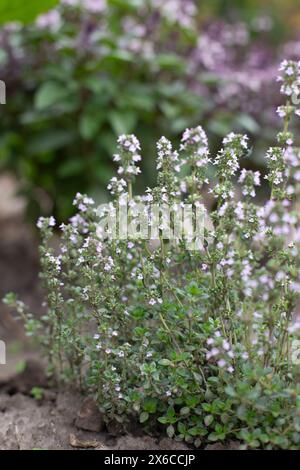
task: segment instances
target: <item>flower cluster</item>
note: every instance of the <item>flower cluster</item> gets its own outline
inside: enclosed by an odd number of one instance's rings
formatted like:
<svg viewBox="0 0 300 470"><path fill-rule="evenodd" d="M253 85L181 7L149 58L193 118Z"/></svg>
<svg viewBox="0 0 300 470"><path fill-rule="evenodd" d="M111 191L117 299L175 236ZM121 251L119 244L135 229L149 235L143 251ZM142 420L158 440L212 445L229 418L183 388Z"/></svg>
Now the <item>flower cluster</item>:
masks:
<svg viewBox="0 0 300 470"><path fill-rule="evenodd" d="M162 200L163 202L167 203L178 196L179 186L178 179L176 174L180 172L182 162L180 161L178 152L173 150L171 142L163 136L157 143L157 161L156 168L159 172L157 181L158 191L155 191L154 197L158 201ZM149 198L149 191L148 196Z"/></svg>
<svg viewBox="0 0 300 470"><path fill-rule="evenodd" d="M108 184L107 188L113 196L114 195L118 195L122 194L125 190L127 186L127 183L123 178L119 179L116 177L112 177L109 184Z"/></svg>
<svg viewBox="0 0 300 470"><path fill-rule="evenodd" d="M284 160L284 153L282 148L278 147L272 147L267 151L266 158L269 170L269 174L266 177L271 184L274 191L278 194L278 188L283 185L285 179L284 176L285 165Z"/></svg>
<svg viewBox="0 0 300 470"><path fill-rule="evenodd" d="M198 128L192 129L187 129L184 133L182 137L181 144L181 150L185 152L186 156L186 161L193 167L199 168L205 166L210 162L209 155L208 141L207 136L205 132L201 126L196 127Z"/></svg>
<svg viewBox="0 0 300 470"><path fill-rule="evenodd" d="M197 8L194 0L165 0L163 3L159 0L151 0L152 6L169 22L181 25L181 27L186 28L194 28L194 22L197 12Z"/></svg>
<svg viewBox="0 0 300 470"><path fill-rule="evenodd" d="M300 92L300 82L299 78L300 74L300 62L296 62L288 60L284 60L281 64L279 70L282 73L278 77L278 81L282 83L281 88L281 93L289 97L291 97L294 93L294 95L298 96Z"/></svg>
<svg viewBox="0 0 300 470"><path fill-rule="evenodd" d="M232 364L233 363L234 353L231 348L230 344L227 339L222 339L221 331L216 331L214 337L215 338L208 338L206 342L209 349L206 355L207 360L212 362L216 362L217 366L222 369L226 368L227 372L232 373L234 372L234 368Z"/></svg>
<svg viewBox="0 0 300 470"><path fill-rule="evenodd" d="M193 197L190 197L191 202L195 202L195 200L199 198L202 186L209 183L207 172L208 164L211 162L207 136L204 130L201 126L199 126L193 129L186 129L182 136L180 149L183 154L182 162L190 167L191 171L191 175L182 180L181 185L181 191L184 193L191 193ZM195 196L198 192L198 197Z"/></svg>
<svg viewBox="0 0 300 470"><path fill-rule="evenodd" d="M134 176L139 174L141 171L139 167L136 164L141 161L141 156L139 153L141 149L140 144L137 138L133 135L121 135L118 140L118 147L119 153L114 155L114 161L119 163L118 174L123 176L127 181L131 181Z"/></svg>
<svg viewBox="0 0 300 470"><path fill-rule="evenodd" d="M224 148L218 154L213 163L217 166L217 170L219 175L225 178L229 176L235 175L240 166L240 159L248 150L247 140L247 136L243 135L237 135L231 132L228 136L223 139Z"/></svg>
<svg viewBox="0 0 300 470"><path fill-rule="evenodd" d="M243 184L243 187L242 192L244 196L248 196L255 197L256 194L255 189L256 186L260 186L260 172L258 171L252 172L254 171L243 169L241 172L238 182Z"/></svg>
<svg viewBox="0 0 300 470"><path fill-rule="evenodd" d="M240 167L240 159L248 154L248 136L230 133L223 140L224 147L218 153L212 164L216 166L219 181L210 192L217 198L224 201L233 197L234 195L234 190L232 182L232 177L236 174Z"/></svg>

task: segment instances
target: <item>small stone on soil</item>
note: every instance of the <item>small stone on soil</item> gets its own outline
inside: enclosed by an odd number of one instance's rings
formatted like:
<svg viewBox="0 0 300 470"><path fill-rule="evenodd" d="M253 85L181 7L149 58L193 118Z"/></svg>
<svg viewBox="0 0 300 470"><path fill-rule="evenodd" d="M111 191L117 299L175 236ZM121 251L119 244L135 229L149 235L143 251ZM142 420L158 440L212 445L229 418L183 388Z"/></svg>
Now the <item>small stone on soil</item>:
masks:
<svg viewBox="0 0 300 470"><path fill-rule="evenodd" d="M104 427L104 423L103 418L94 399L87 397L83 402L81 407L77 414L76 421L75 419L75 424L77 428L89 431L96 432L101 432Z"/></svg>

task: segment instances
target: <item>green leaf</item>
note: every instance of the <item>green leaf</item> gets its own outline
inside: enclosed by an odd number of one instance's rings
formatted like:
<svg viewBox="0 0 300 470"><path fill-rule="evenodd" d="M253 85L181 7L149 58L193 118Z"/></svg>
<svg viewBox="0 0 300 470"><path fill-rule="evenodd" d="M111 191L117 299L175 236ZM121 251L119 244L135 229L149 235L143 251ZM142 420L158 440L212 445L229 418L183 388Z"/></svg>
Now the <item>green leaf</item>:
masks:
<svg viewBox="0 0 300 470"><path fill-rule="evenodd" d="M221 432L223 433L215 432L213 432L208 435L208 440L211 441L215 442L219 440L223 441L226 437L225 433Z"/></svg>
<svg viewBox="0 0 300 470"><path fill-rule="evenodd" d="M151 413L155 413L157 408L157 400L153 398L150 398L146 400L143 407L146 412Z"/></svg>
<svg viewBox="0 0 300 470"><path fill-rule="evenodd" d="M171 418L175 416L175 411L173 407L169 407L167 411L167 415L170 419Z"/></svg>
<svg viewBox="0 0 300 470"><path fill-rule="evenodd" d="M125 134L132 132L136 124L136 120L137 118L135 114L135 113L124 111L111 111L108 116L108 118L114 131L116 135Z"/></svg>
<svg viewBox="0 0 300 470"><path fill-rule="evenodd" d="M189 408L194 408L195 406L199 404L200 400L199 396L189 396L191 397L187 397L185 401L186 401L187 406L191 407ZM196 372L196 377L194 373L194 376L197 380L198 375Z"/></svg>
<svg viewBox="0 0 300 470"><path fill-rule="evenodd" d="M254 119L254 118L249 115L245 114L241 114L237 116L236 120L239 125L248 132L255 134L258 132L259 132L260 128L258 124Z"/></svg>
<svg viewBox="0 0 300 470"><path fill-rule="evenodd" d="M185 65L183 60L178 56L174 54L160 54L156 56L156 62L160 68L167 69L179 69L184 70Z"/></svg>
<svg viewBox="0 0 300 470"><path fill-rule="evenodd" d="M167 433L168 437L172 438L174 436L175 432L174 426L173 425L169 425L167 429Z"/></svg>
<svg viewBox="0 0 300 470"><path fill-rule="evenodd" d="M180 362L187 360L190 358L190 354L186 352L179 353L173 352L172 354L173 358L173 361Z"/></svg>
<svg viewBox="0 0 300 470"><path fill-rule="evenodd" d="M206 430L197 426L193 426L195 427L189 429L188 432L191 436L202 436L206 434L207 432Z"/></svg>
<svg viewBox="0 0 300 470"><path fill-rule="evenodd" d="M108 5L116 6L127 10L139 8L139 7L143 6L143 4L144 0L107 0Z"/></svg>
<svg viewBox="0 0 300 470"><path fill-rule="evenodd" d="M211 425L210 424L213 422L214 418L213 415L208 415L204 418L204 422L207 427Z"/></svg>
<svg viewBox="0 0 300 470"><path fill-rule="evenodd" d="M220 117L217 116L207 124L210 131L219 136L223 136L229 133L231 129L231 124L230 120L228 116L224 116Z"/></svg>
<svg viewBox="0 0 300 470"><path fill-rule="evenodd" d="M247 408L245 404L240 404L242 405L238 406L237 411L236 413L240 420L246 420L247 418Z"/></svg>
<svg viewBox="0 0 300 470"><path fill-rule="evenodd" d="M148 420L149 416L150 415L146 412L142 412L140 416L140 423L144 423Z"/></svg>
<svg viewBox="0 0 300 470"><path fill-rule="evenodd" d="M196 283L191 283L187 288L187 292L192 295L195 296L200 295L202 292L201 288L198 287Z"/></svg>
<svg viewBox="0 0 300 470"><path fill-rule="evenodd" d="M168 419L165 417L160 417L159 416L158 421L163 424L167 424L168 423Z"/></svg>
<svg viewBox="0 0 300 470"><path fill-rule="evenodd" d="M179 422L178 425L178 429L179 433L183 434L184 436L186 433L186 426L181 422Z"/></svg>
<svg viewBox="0 0 300 470"><path fill-rule="evenodd" d="M54 81L50 81L43 84L38 90L35 96L35 108L38 110L43 110L47 108L56 104L59 104L62 100L67 98L70 94L68 88L62 84Z"/></svg>
<svg viewBox="0 0 300 470"><path fill-rule="evenodd" d="M184 407L180 409L180 415L185 416L189 414L190 412L190 408L188 407Z"/></svg>
<svg viewBox="0 0 300 470"><path fill-rule="evenodd" d="M196 381L200 384L203 382L203 377L201 376L202 375L196 372L193 372L193 375Z"/></svg>
<svg viewBox="0 0 300 470"><path fill-rule="evenodd" d="M268 443L270 440L269 436L267 434L261 433L263 434L260 434L259 438L261 442L266 443Z"/></svg>
<svg viewBox="0 0 300 470"><path fill-rule="evenodd" d="M151 96L151 92L148 88L137 83L135 83L131 86L119 97L118 101L121 108L135 109L139 111L146 112L152 112L155 107L155 97Z"/></svg>
<svg viewBox="0 0 300 470"><path fill-rule="evenodd" d="M98 116L92 113L86 113L81 116L79 123L79 128L80 134L84 139L89 140L93 138L98 132L100 128L102 119L99 120L99 113Z"/></svg>
<svg viewBox="0 0 300 470"><path fill-rule="evenodd" d="M208 435L208 440L214 442L218 441L219 439L219 435L217 433L213 432Z"/></svg>
<svg viewBox="0 0 300 470"><path fill-rule="evenodd" d="M22 360L20 362L19 361L15 367L15 372L19 374L20 373L24 372L24 371L26 368L26 361Z"/></svg>
<svg viewBox="0 0 300 470"><path fill-rule="evenodd" d="M55 150L65 147L70 144L73 140L74 134L66 130L61 129L53 130L52 129L41 132L30 140L27 147L27 152L33 155Z"/></svg>
<svg viewBox="0 0 300 470"><path fill-rule="evenodd" d="M38 387L33 387L30 393L33 397L34 398L38 401L42 399L44 395L44 390L42 388Z"/></svg>
<svg viewBox="0 0 300 470"><path fill-rule="evenodd" d="M1 0L0 5L0 24L8 22L12 22L16 21L24 23L28 23L34 20L38 15L47 11L51 9L56 6L59 2L59 0Z"/></svg>
<svg viewBox="0 0 300 470"><path fill-rule="evenodd" d="M74 158L65 161L59 166L58 171L58 175L62 178L68 178L76 175L80 175L84 169L84 160L80 158Z"/></svg>
<svg viewBox="0 0 300 470"><path fill-rule="evenodd" d="M159 365L166 366L171 366L172 364L172 362L170 360L166 359L161 359L158 363Z"/></svg>
<svg viewBox="0 0 300 470"><path fill-rule="evenodd" d="M132 311L131 315L134 319L139 320L145 317L146 313L146 312L143 307L139 306Z"/></svg>
<svg viewBox="0 0 300 470"><path fill-rule="evenodd" d="M119 50L109 54L105 57L105 59L107 62L118 63L118 62L123 63L130 63L134 62L134 55L131 53L127 51L123 50Z"/></svg>
<svg viewBox="0 0 300 470"><path fill-rule="evenodd" d="M220 81L220 77L218 74L211 72L205 72L201 74L201 81L199 82L209 85L214 85L218 84L221 80Z"/></svg>
<svg viewBox="0 0 300 470"><path fill-rule="evenodd" d="M180 116L181 110L181 108L179 104L175 104L166 100L163 100L159 105L160 108L166 117L170 119L173 119L179 116Z"/></svg>
<svg viewBox="0 0 300 470"><path fill-rule="evenodd" d="M201 439L197 438L199 439L197 439L194 441L194 445L196 448L200 447L202 443Z"/></svg>
<svg viewBox="0 0 300 470"><path fill-rule="evenodd" d="M235 397L236 395L236 393L233 387L229 385L225 387L225 391L227 395L231 397Z"/></svg>
<svg viewBox="0 0 300 470"><path fill-rule="evenodd" d="M204 410L205 411L210 412L212 408L211 404L206 403L202 403L202 407Z"/></svg>

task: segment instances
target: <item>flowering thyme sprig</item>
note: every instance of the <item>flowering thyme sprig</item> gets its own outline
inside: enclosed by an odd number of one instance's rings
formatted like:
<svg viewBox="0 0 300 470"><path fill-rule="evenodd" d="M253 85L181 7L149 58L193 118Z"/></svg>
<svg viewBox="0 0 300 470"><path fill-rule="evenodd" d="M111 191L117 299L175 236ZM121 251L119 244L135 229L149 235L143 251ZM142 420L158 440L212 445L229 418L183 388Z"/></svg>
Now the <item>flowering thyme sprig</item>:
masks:
<svg viewBox="0 0 300 470"><path fill-rule="evenodd" d="M283 119L284 123L283 131L278 133L277 139L281 147L271 147L267 153L266 158L269 170L269 174L265 178L271 182L272 198L284 200L288 197L286 189L288 178L288 169L286 165L288 161L286 155L290 154L294 139L293 135L289 130L289 125L293 112L300 115L300 112L293 103L295 100L299 101L300 87L300 62L297 62L284 60L281 64L279 70L281 73L277 80L282 83L281 88L281 93L287 96L287 101L285 105L281 106L277 109L279 116Z"/></svg>
<svg viewBox="0 0 300 470"><path fill-rule="evenodd" d="M292 97L293 94L297 96L300 94L300 62L296 62L291 60L284 60L280 65L279 70L280 74L277 79L278 81L282 83L281 87L280 92L288 97Z"/></svg>
<svg viewBox="0 0 300 470"><path fill-rule="evenodd" d="M235 175L238 170L240 166L240 159L247 154L248 150L248 137L245 135L230 133L223 140L224 148L220 150L213 162L214 166L216 164L218 176L225 178Z"/></svg>
<svg viewBox="0 0 300 470"><path fill-rule="evenodd" d="M219 207L225 200L233 198L234 194L234 188L232 180L232 177L236 174L240 167L240 159L249 153L248 142L248 137L244 135L229 133L223 140L224 147L219 151L212 164L216 166L218 182L213 189L209 190L218 200Z"/></svg>
<svg viewBox="0 0 300 470"><path fill-rule="evenodd" d="M260 173L261 172L257 171L254 172L250 170L242 169L238 182L242 184L243 185L242 192L244 196L249 196L253 198L256 194L255 187L260 186Z"/></svg>
<svg viewBox="0 0 300 470"><path fill-rule="evenodd" d="M284 152L281 147L271 147L266 154L266 161L268 166L269 172L265 177L271 184L272 193L272 197L284 199L286 196L284 189L285 179L285 165Z"/></svg>
<svg viewBox="0 0 300 470"><path fill-rule="evenodd" d="M193 129L187 129L182 135L180 150L183 155L183 163L186 163L191 168L191 175L186 178L184 182L183 188L185 192L190 192L193 196L193 203L197 192L199 200L201 189L204 183L208 184L207 171L208 165L210 161L207 135L202 127L199 126Z"/></svg>
<svg viewBox="0 0 300 470"><path fill-rule="evenodd" d="M277 80L282 83L280 92L287 97L286 103L278 108L277 112L284 121L284 127L283 132L278 134L278 140L280 144L292 145L293 137L292 133L289 132L288 128L293 112L300 117L300 109L296 109L300 103L299 99L300 95L300 62L284 60L281 64L279 70L281 72Z"/></svg>
<svg viewBox="0 0 300 470"><path fill-rule="evenodd" d="M112 177L109 184L108 184L107 188L113 196L119 196L125 192L127 187L127 182L122 178L118 179L117 177Z"/></svg>
<svg viewBox="0 0 300 470"><path fill-rule="evenodd" d="M158 173L157 186L158 184L157 203L161 200L165 203L171 202L173 200L180 194L178 191L178 179L176 174L180 172L181 164L179 157L178 152L173 150L172 145L170 141L163 136L157 143L157 149L158 153L156 169L160 171Z"/></svg>

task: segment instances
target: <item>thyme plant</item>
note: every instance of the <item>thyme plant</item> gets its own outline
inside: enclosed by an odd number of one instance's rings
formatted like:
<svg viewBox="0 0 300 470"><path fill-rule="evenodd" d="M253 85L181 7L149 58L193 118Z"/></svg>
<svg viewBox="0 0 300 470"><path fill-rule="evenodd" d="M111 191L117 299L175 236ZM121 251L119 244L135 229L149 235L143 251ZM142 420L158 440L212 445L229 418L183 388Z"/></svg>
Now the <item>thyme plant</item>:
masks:
<svg viewBox="0 0 300 470"><path fill-rule="evenodd" d="M38 337L44 346L49 362L49 372L55 373L60 381L76 384L96 399L107 422L117 422L124 431L136 419L151 433L165 432L170 436L200 447L208 442L238 440L243 448L300 448L300 382L298 352L300 323L297 317L300 287L300 224L298 199L300 188L300 150L294 147L289 125L293 114L300 114L292 96L299 93L300 64L285 60L280 67L281 92L287 97L286 104L277 110L283 121L283 131L278 134L278 143L265 153L269 172L264 177L270 185L269 197L264 201L255 194L263 179L259 173L240 168L240 160L252 158L247 136L231 133L224 138L223 147L216 156L210 156L207 137L202 127L185 130L178 152L164 136L157 144L157 186L140 196L134 195L133 185L140 172L141 147L134 135L121 136L118 141L118 151L114 158L118 165L118 176L113 178L108 186L113 198L109 206L98 210L89 196L77 194L74 203L79 212L67 224L62 225L59 252L51 244L55 222L54 218L41 218L38 223L43 239L41 249L42 280L46 294L47 314L38 321L11 293L6 300L24 318L28 334ZM164 220L160 226L155 241L140 237L116 238L109 231L105 237L99 228L99 219L106 214L117 214L123 204L128 204L128 216L131 222L136 216L135 210L144 203L164 203L178 208L187 203L206 208L202 245L191 251L187 237L172 242L163 236Z"/></svg>

